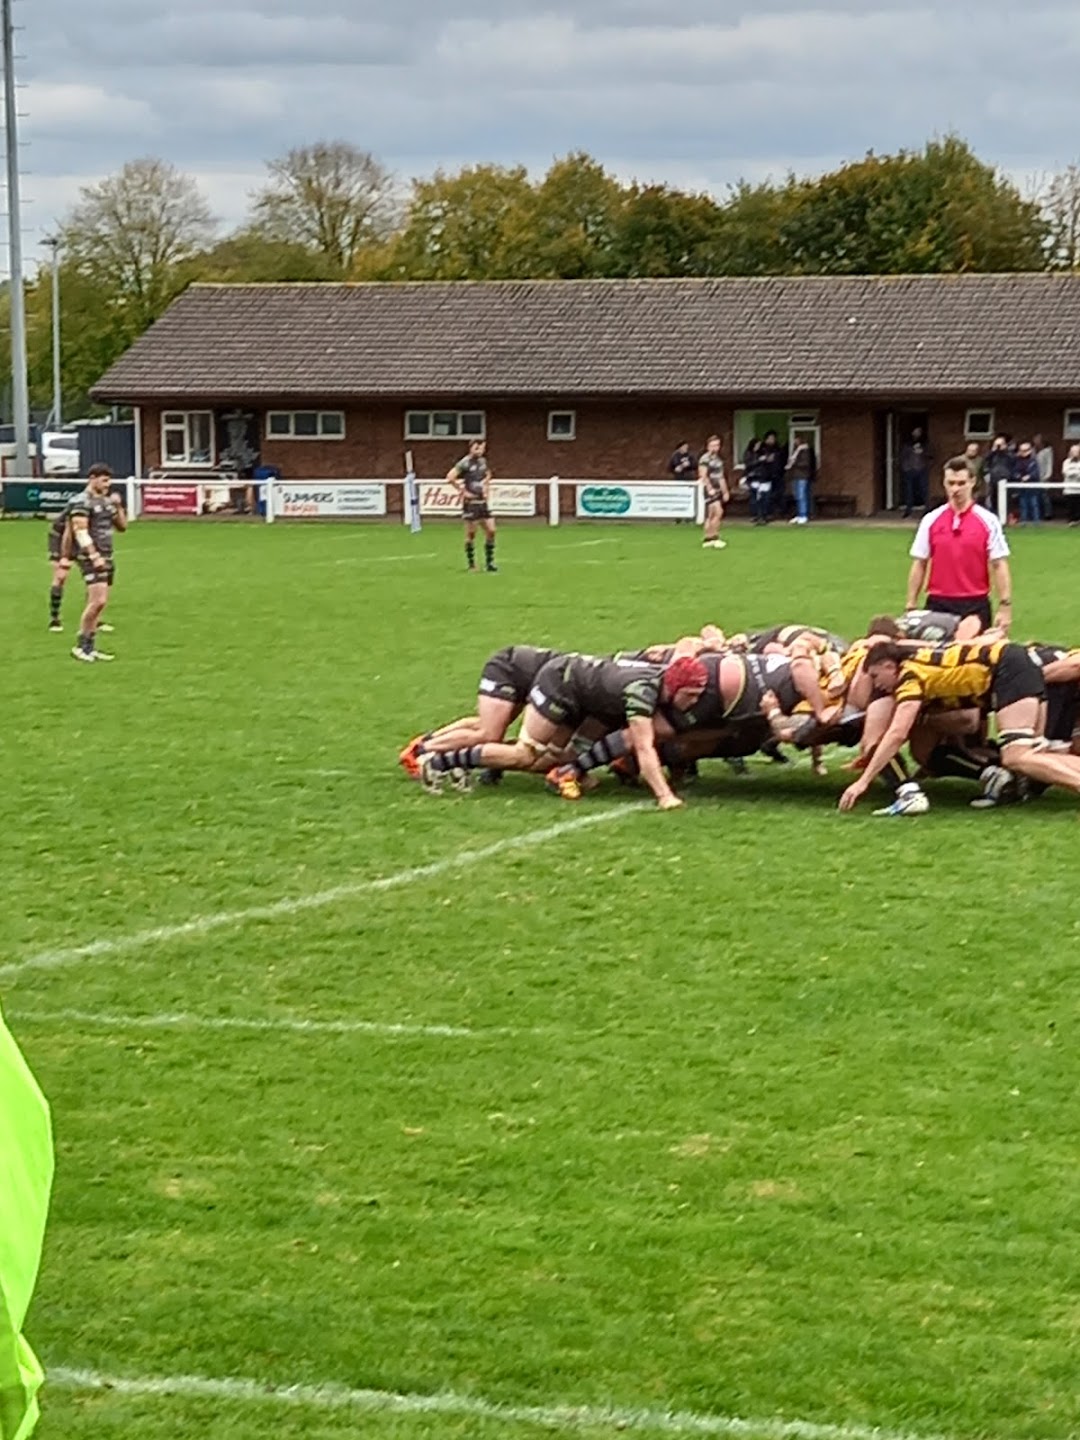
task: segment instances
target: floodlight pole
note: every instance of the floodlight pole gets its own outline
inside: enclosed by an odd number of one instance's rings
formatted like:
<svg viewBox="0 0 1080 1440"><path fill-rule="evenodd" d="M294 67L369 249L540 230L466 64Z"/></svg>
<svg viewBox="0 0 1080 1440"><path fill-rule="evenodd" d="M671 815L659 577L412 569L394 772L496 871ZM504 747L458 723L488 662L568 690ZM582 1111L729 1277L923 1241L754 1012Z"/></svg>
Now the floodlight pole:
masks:
<svg viewBox="0 0 1080 1440"><path fill-rule="evenodd" d="M0 0L0 27L2 33L5 135L8 213L13 416L15 441L14 476L30 476L29 435L29 406L25 304L21 234L21 215L12 11L12 0Z"/></svg>
<svg viewBox="0 0 1080 1440"><path fill-rule="evenodd" d="M52 253L51 276L52 334L53 395L52 414L52 426L58 430L63 427L62 408L61 342L60 279L59 253L61 242L59 236L51 236L44 239L44 244L50 248Z"/></svg>

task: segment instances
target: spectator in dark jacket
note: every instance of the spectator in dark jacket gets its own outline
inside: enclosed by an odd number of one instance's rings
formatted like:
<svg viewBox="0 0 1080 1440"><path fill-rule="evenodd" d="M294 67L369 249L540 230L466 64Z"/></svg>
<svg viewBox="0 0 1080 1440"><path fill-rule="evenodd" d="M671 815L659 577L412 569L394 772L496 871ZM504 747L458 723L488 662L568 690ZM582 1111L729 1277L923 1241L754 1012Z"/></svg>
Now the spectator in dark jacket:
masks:
<svg viewBox="0 0 1080 1440"><path fill-rule="evenodd" d="M1019 513L1020 523L1042 523L1042 508L1041 473L1038 458L1030 441L1020 442L1014 464L1013 479L1024 487L1019 492Z"/></svg>
<svg viewBox="0 0 1080 1440"><path fill-rule="evenodd" d="M753 524L767 524L770 516L771 504L772 482L763 453L762 441L756 435L750 442L743 456L744 481L748 490Z"/></svg>
<svg viewBox="0 0 1080 1440"><path fill-rule="evenodd" d="M925 511L928 502L929 474L932 456L921 427L915 427L912 431L909 441L901 447L899 461L902 489L903 515L908 518L916 508Z"/></svg>
<svg viewBox="0 0 1080 1440"><path fill-rule="evenodd" d="M784 448L780 444L777 432L769 430L761 441L760 459L764 474L770 485L769 518L781 518L784 512L785 496L785 471L786 457Z"/></svg>
<svg viewBox="0 0 1080 1440"><path fill-rule="evenodd" d="M985 506L996 514L998 509L998 494L1000 484L1013 481L1015 460L1009 449L1008 437L1002 433L994 437L990 450L983 463L983 473L986 489Z"/></svg>
<svg viewBox="0 0 1080 1440"><path fill-rule="evenodd" d="M667 468L673 479L677 481L692 483L696 480L697 470L697 459L691 452L691 448L688 440L679 443L668 462Z"/></svg>

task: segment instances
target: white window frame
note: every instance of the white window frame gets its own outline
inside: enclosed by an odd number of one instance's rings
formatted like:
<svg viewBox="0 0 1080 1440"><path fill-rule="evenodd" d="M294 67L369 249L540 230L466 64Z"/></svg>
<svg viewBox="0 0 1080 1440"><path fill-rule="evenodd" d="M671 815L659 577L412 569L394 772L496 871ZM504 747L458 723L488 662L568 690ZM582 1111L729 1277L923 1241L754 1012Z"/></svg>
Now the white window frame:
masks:
<svg viewBox="0 0 1080 1440"><path fill-rule="evenodd" d="M992 440L996 432L996 414L993 407L972 407L966 410L964 426L964 440ZM980 416L984 415L988 417L989 423L986 429L972 429L972 416Z"/></svg>
<svg viewBox="0 0 1080 1440"><path fill-rule="evenodd" d="M576 411L569 409L561 409L548 411L547 428L547 440L554 442L568 442L576 439ZM565 417L569 419L569 431L562 433L557 433L554 428L555 417Z"/></svg>
<svg viewBox="0 0 1080 1440"><path fill-rule="evenodd" d="M345 440L345 415L344 411L314 410L302 408L298 410L275 410L266 412L265 423L265 439L269 441L287 440L314 441L320 440L333 441ZM296 434L296 418L297 414L314 414L316 418L316 434ZM285 416L289 422L289 431L284 432L271 429L271 420ZM327 416L332 416L339 420L341 428L337 431L324 432L323 423Z"/></svg>
<svg viewBox="0 0 1080 1440"><path fill-rule="evenodd" d="M1072 441L1080 441L1080 406L1066 408L1063 415L1063 438Z"/></svg>
<svg viewBox="0 0 1080 1440"><path fill-rule="evenodd" d="M213 410L182 410L170 408L161 412L160 423L160 453L162 467L170 467L212 468L216 462L216 435L215 418ZM192 421L194 417L206 417L209 428L209 454L206 460L192 458ZM182 432L184 437L184 455L182 459L168 454L166 446L166 433ZM183 417L179 423L170 417Z"/></svg>
<svg viewBox="0 0 1080 1440"><path fill-rule="evenodd" d="M486 413L481 410L434 409L407 409L404 418L404 435L407 440L420 442L429 441L463 440L470 442L476 440L486 440ZM435 416L444 417L453 417L454 425L452 433L434 433ZM416 431L410 426L414 417L427 417L427 433ZM479 428L466 431L461 427L464 417L479 418Z"/></svg>

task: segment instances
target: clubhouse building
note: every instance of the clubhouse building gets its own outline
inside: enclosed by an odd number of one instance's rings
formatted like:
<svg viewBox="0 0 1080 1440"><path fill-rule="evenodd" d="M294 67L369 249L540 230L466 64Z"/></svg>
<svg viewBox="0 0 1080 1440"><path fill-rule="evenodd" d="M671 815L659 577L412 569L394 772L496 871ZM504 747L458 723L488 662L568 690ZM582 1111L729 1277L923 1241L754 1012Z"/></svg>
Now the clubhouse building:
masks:
<svg viewBox="0 0 1080 1440"><path fill-rule="evenodd" d="M753 435L807 433L817 448L821 513L868 515L898 503L898 453L919 426L936 463L1001 431L1022 439L1041 432L1060 461L1068 444L1080 438L1080 275L1008 275L348 284L192 285L96 385L95 400L134 407L139 473L179 477L273 465L286 480L401 479L409 450L421 479L441 477L475 437L486 439L493 470L502 479L606 481L665 478L670 454L685 439L697 452L711 433L720 433L731 473Z"/></svg>

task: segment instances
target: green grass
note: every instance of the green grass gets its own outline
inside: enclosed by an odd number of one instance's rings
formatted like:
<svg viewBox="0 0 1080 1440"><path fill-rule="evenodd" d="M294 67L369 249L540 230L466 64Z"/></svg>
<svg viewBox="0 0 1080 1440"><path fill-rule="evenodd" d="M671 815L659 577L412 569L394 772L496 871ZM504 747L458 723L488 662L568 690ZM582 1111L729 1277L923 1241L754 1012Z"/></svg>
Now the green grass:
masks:
<svg viewBox="0 0 1080 1440"><path fill-rule="evenodd" d="M78 667L68 656L80 585L71 583L63 638L45 633L44 526L0 526L0 591L9 637L4 686L4 937L2 962L385 876L607 809L619 818L414 883L0 980L4 1009L53 1105L59 1158L54 1205L30 1337L48 1364L134 1378L186 1375L479 1397L510 1407L580 1405L785 1418L963 1437L1064 1439L1080 1431L1076 1034L1076 803L1064 795L1003 813L973 814L964 785L937 786L927 818L903 823L835 812L843 778L757 764L746 782L712 770L679 813L663 816L609 785L573 808L522 777L465 798L427 798L396 769L396 749L416 730L468 710L485 656L512 640L604 649L662 640L711 620L730 628L801 619L856 633L871 614L903 601L907 532L894 529L735 530L725 553L701 552L688 528L504 528L498 576L464 574L455 529L141 524L121 541L113 666ZM45 1392L44 1440L372 1436L519 1439L570 1428L508 1419L319 1410L264 1402L100 1393L53 1386ZM1052 641L1080 638L1074 535L1020 535L1015 560L1018 631ZM296 1017L468 1028L470 1036L153 1028L61 1018L72 1010L94 1016Z"/></svg>

